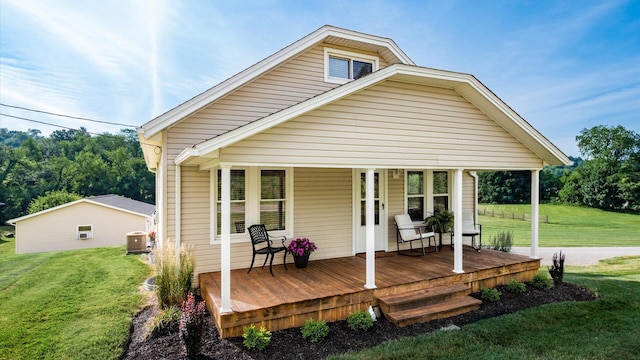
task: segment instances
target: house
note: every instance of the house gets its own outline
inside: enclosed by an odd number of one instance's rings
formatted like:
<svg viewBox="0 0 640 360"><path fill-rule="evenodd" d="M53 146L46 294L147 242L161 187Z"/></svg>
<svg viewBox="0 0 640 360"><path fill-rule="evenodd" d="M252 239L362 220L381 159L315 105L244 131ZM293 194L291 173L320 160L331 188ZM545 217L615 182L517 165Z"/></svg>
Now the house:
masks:
<svg viewBox="0 0 640 360"><path fill-rule="evenodd" d="M366 289L376 289L376 251L396 251L395 214L409 213L416 222L438 209L477 213L477 170L530 170L532 175L532 215L531 258L537 258L537 223L539 171L546 165L570 164L568 157L472 75L418 66L390 39L326 25L263 60L141 126L138 131L148 169L157 173L158 237L194 246L197 274L221 272L221 314L232 312L230 271L249 268L252 251L246 226L263 222L276 235L311 238L319 246L311 260L335 259L366 253L366 280L361 286ZM458 215L455 222L453 273L464 273L462 221Z"/></svg>
<svg viewBox="0 0 640 360"><path fill-rule="evenodd" d="M15 226L16 240L16 254L68 250L123 245L127 243L127 234L134 231L142 231L147 232L153 229L153 218L156 206L116 195L102 195L78 200L8 221L8 223Z"/></svg>

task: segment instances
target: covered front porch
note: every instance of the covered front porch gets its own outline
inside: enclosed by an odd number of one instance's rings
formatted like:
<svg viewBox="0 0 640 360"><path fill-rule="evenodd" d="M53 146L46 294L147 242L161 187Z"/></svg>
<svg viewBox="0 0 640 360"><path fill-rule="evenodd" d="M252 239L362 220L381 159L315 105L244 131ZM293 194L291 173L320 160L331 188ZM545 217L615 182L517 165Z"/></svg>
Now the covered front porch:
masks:
<svg viewBox="0 0 640 360"><path fill-rule="evenodd" d="M366 278L366 256L353 256L311 261L307 268L299 269L290 264L288 271L281 265L274 266L274 278L270 274L267 265L263 270L258 267L248 274L246 269L230 270L231 294L231 311L221 311L222 303L221 297L222 277L220 271L199 274L199 284L208 309L213 316L222 337L241 336L245 325L264 326L271 331L302 326L310 318L334 321L345 319L353 311L366 309L370 306L378 306L381 297L418 290L425 290L446 285L463 285L468 288L467 293L478 291L481 287L492 287L507 283L511 280L528 281L539 271L540 260L518 255L489 250L476 251L470 247L463 246L465 273L453 273L454 251L445 246L441 251L417 257L400 256L392 252L376 254L375 265L376 288L365 288Z"/></svg>

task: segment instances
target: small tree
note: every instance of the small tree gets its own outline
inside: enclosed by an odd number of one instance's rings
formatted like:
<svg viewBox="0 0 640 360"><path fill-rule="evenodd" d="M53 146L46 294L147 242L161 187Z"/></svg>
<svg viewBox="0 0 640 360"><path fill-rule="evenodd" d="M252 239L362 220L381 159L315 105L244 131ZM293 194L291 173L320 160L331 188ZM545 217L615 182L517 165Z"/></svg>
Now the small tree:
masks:
<svg viewBox="0 0 640 360"><path fill-rule="evenodd" d="M55 191L48 192L43 196L38 197L32 201L29 205L28 209L28 213L31 214L51 208L81 199L82 197L76 194L67 192L68 191L61 190Z"/></svg>
<svg viewBox="0 0 640 360"><path fill-rule="evenodd" d="M549 272L552 278L555 285L559 285L559 284L563 283L564 265L565 259L565 255L560 251L559 256L558 253L554 253L553 258L552 256L553 265L549 268Z"/></svg>

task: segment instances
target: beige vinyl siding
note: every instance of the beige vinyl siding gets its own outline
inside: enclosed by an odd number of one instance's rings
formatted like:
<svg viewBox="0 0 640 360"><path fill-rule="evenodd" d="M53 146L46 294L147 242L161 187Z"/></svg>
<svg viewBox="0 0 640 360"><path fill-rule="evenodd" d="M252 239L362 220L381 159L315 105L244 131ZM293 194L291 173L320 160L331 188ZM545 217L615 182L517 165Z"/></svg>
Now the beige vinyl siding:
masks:
<svg viewBox="0 0 640 360"><path fill-rule="evenodd" d="M396 228L394 217L396 215L406 213L405 206L405 172L400 170L398 179L394 179L392 175L392 171L389 171L387 179L388 200L387 204L388 238L388 251L397 251ZM400 248L406 248L404 246Z"/></svg>
<svg viewBox="0 0 640 360"><path fill-rule="evenodd" d="M296 168L294 178L294 227L296 237L308 237L318 245L318 251L313 254L312 260L349 256L353 255L352 222L352 169L334 169Z"/></svg>
<svg viewBox="0 0 640 360"><path fill-rule="evenodd" d="M541 160L504 130L453 90L387 81L275 127L224 149L221 161L236 162L257 162L269 164L291 163L295 164L302 163L318 166L334 165L395 167L400 168L452 168L461 167L470 169L495 168L533 168L542 166Z"/></svg>
<svg viewBox="0 0 640 360"><path fill-rule="evenodd" d="M127 243L127 233L134 231L147 231L147 217L86 202L80 202L35 216L16 222L16 254L91 248L107 246L121 246ZM93 238L81 240L77 238L77 225L93 225Z"/></svg>
<svg viewBox="0 0 640 360"><path fill-rule="evenodd" d="M475 187L474 178L467 172L463 172L462 191L462 207L463 211L473 212L475 207L475 198L476 196L475 191Z"/></svg>

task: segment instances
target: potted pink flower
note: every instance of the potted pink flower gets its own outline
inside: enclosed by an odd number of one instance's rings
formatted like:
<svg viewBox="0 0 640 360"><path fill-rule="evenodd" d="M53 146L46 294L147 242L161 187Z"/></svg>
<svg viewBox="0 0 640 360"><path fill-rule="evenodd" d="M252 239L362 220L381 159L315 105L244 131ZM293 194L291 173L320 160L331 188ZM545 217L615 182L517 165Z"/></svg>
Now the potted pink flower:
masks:
<svg viewBox="0 0 640 360"><path fill-rule="evenodd" d="M311 241L307 238L297 238L294 240L292 240L288 246L288 251L293 255L295 264L297 268L302 268L306 267L308 262L309 256L313 251L317 250L317 247L314 242Z"/></svg>

